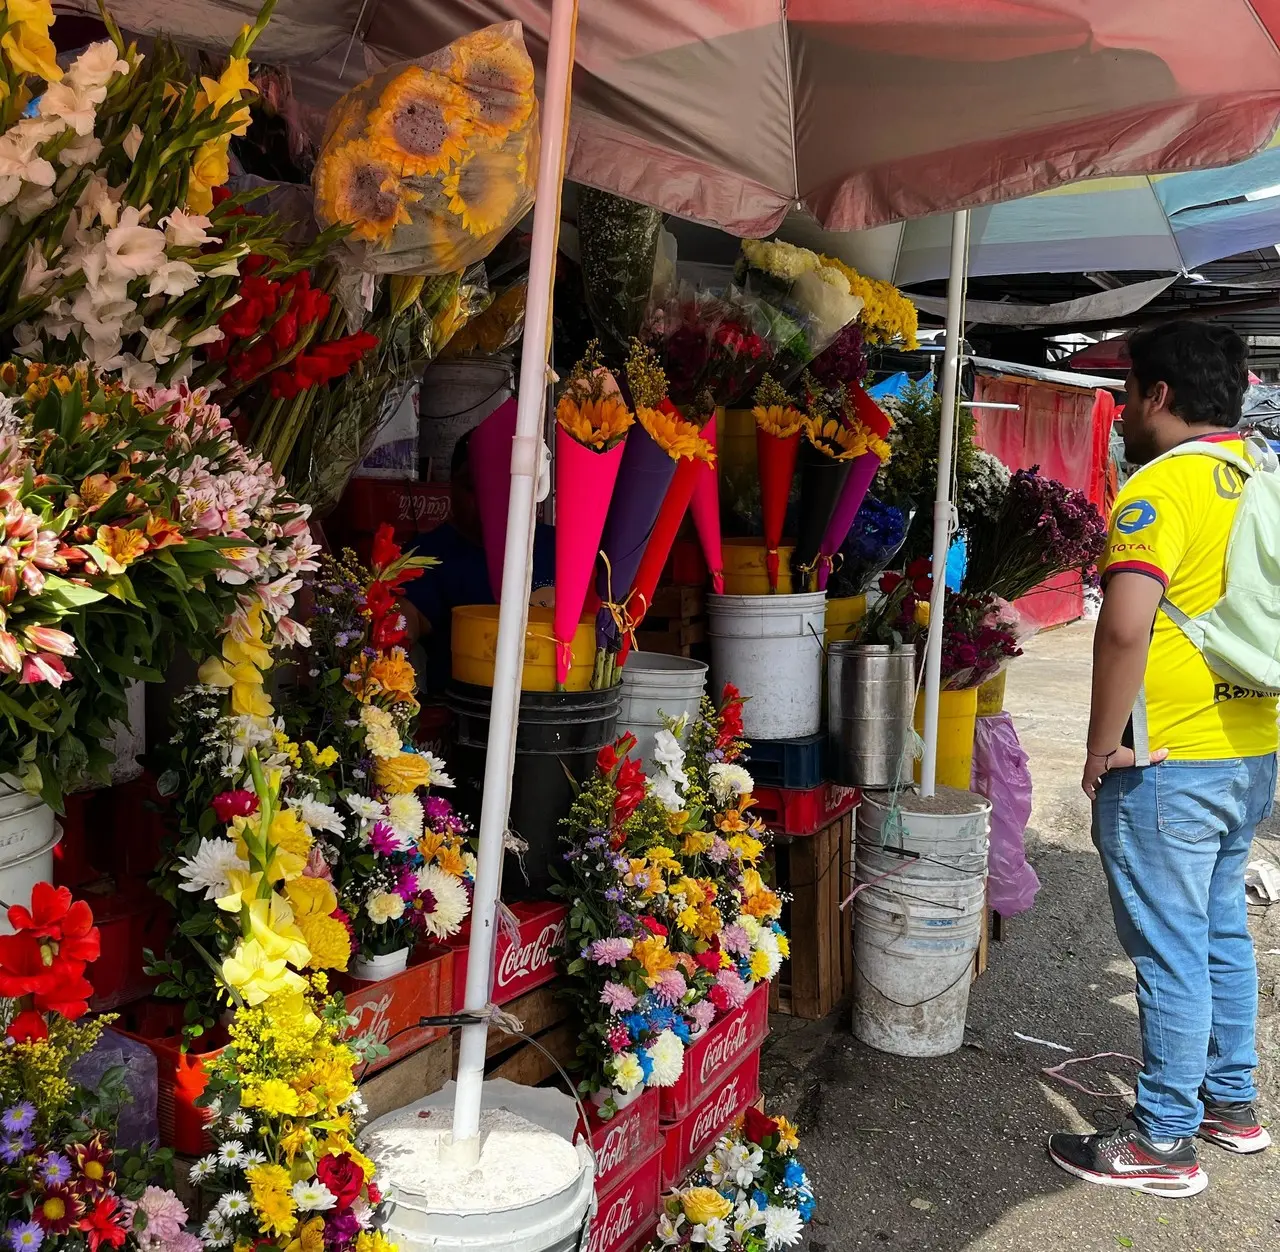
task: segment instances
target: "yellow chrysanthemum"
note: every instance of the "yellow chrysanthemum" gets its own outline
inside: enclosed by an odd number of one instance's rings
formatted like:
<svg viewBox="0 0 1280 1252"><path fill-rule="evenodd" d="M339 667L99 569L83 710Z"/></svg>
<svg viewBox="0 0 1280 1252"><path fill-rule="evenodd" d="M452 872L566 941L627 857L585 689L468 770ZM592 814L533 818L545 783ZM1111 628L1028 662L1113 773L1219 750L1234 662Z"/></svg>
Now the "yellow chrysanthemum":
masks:
<svg viewBox="0 0 1280 1252"><path fill-rule="evenodd" d="M510 171L504 171L502 164L487 156L483 159L471 159L460 165L442 180L441 186L447 199L449 211L459 218L464 229L473 237L482 238L506 226L520 195L521 183L514 165Z"/></svg>
<svg viewBox="0 0 1280 1252"><path fill-rule="evenodd" d="M697 427L677 414L645 406L637 406L636 418L654 441L674 460L686 459L703 461L713 465L716 454L707 441L702 438Z"/></svg>
<svg viewBox="0 0 1280 1252"><path fill-rule="evenodd" d="M475 129L495 144L526 123L531 115L534 102L534 68L524 47L498 31L482 30L454 42L453 62L448 75L468 93Z"/></svg>
<svg viewBox="0 0 1280 1252"><path fill-rule="evenodd" d="M468 139L472 127L471 100L460 86L442 73L411 64L383 90L378 107L369 114L368 135L372 151L389 163L401 177L444 174L469 155Z"/></svg>
<svg viewBox="0 0 1280 1252"><path fill-rule="evenodd" d="M857 319L867 341L872 344L901 344L906 351L918 349L918 314L913 302L895 287L886 281L868 278L837 258L823 255L821 262L840 271L847 279L851 294L863 299L863 308Z"/></svg>
<svg viewBox="0 0 1280 1252"><path fill-rule="evenodd" d="M815 418L809 420L804 428L806 436L811 444L826 456L836 461L851 460L865 451L865 439L860 439L858 432L834 418L823 420Z"/></svg>
<svg viewBox="0 0 1280 1252"><path fill-rule="evenodd" d="M324 1217L317 1215L304 1222L298 1229L295 1237L286 1247L285 1252L323 1252L324 1244Z"/></svg>
<svg viewBox="0 0 1280 1252"><path fill-rule="evenodd" d="M757 982L767 979L769 974L770 962L769 955L760 949L752 952L749 964L750 976L753 981Z"/></svg>
<svg viewBox="0 0 1280 1252"><path fill-rule="evenodd" d="M243 1089L241 1102L245 1107L261 1109L265 1113L271 1116L295 1116L298 1110L298 1096L296 1091L287 1083L279 1079L268 1079L260 1083L247 1086ZM265 1180L263 1186L269 1185Z"/></svg>
<svg viewBox="0 0 1280 1252"><path fill-rule="evenodd" d="M353 141L338 147L326 148L317 164L315 185L317 209L328 222L349 225L353 238L386 247L397 227L412 222L407 205L422 199L421 194L404 186L398 177L396 167L381 156L366 141Z"/></svg>
<svg viewBox="0 0 1280 1252"><path fill-rule="evenodd" d="M583 446L603 450L615 446L636 419L618 395L578 401L566 394L557 404L556 417L561 428Z"/></svg>

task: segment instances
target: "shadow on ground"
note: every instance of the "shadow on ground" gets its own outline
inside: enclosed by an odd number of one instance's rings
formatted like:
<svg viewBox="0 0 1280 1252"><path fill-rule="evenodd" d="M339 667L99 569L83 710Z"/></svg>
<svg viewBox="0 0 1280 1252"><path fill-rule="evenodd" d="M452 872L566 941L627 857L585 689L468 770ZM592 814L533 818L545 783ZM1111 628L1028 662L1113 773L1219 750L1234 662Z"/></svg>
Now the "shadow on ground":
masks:
<svg viewBox="0 0 1280 1252"><path fill-rule="evenodd" d="M1169 1201L1079 1184L1049 1164L1043 1145L1051 1131L1113 1125L1124 1113L1125 1099L1084 1095L1041 1074L1069 1054L1018 1040L1014 1032L1065 1045L1076 1055L1139 1052L1132 969L1114 937L1102 873L1088 838L1086 805L1077 790L1079 727L1087 708L1087 627L1041 636L1022 666L1010 703L1031 758L1038 799L1027 846L1043 885L1034 909L1007 924L1004 942L993 946L990 970L973 987L965 1048L937 1060L908 1060L879 1053L851 1039L848 1005L818 1024L775 1016L762 1079L772 1108L799 1119L804 1157L814 1174L821 1205L807 1246L814 1252L852 1252L886 1247L961 1252L1034 1249L1038 1252L1089 1252L1125 1248L1196 1252L1247 1252L1280 1246L1280 1150L1247 1160L1205 1146L1201 1157L1212 1179L1209 1191L1189 1201ZM1280 905L1254 916L1263 995L1260 1043L1263 1108L1280 1108ZM1094 1090L1129 1093L1135 1067L1113 1059L1068 1071ZM1258 842L1256 854L1280 859L1280 833L1274 823Z"/></svg>

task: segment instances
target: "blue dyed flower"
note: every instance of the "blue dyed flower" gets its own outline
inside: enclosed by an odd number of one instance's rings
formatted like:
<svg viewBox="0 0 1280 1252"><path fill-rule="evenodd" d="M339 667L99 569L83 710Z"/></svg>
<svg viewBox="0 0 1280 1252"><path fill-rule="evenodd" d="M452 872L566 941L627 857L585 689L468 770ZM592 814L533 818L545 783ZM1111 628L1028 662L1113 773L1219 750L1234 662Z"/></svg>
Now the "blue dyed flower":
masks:
<svg viewBox="0 0 1280 1252"><path fill-rule="evenodd" d="M623 1025L627 1030L633 1041L637 1040L648 1031L648 1022L642 1014L632 1013L623 1016L621 1020Z"/></svg>
<svg viewBox="0 0 1280 1252"><path fill-rule="evenodd" d="M804 1168L793 1158L788 1160L783 1173L783 1184L789 1188L798 1188L804 1185L807 1180Z"/></svg>
<svg viewBox="0 0 1280 1252"><path fill-rule="evenodd" d="M636 1055L641 1067L644 1083L648 1084L653 1071L653 1062L646 1048L636 1049Z"/></svg>
<svg viewBox="0 0 1280 1252"><path fill-rule="evenodd" d="M43 1241L45 1231L35 1222L15 1222L10 1223L5 1235L5 1241L14 1252L37 1252Z"/></svg>
<svg viewBox="0 0 1280 1252"><path fill-rule="evenodd" d="M816 1201L811 1195L800 1200L798 1206L798 1210L803 1221L808 1223L811 1219L816 1207Z"/></svg>
<svg viewBox="0 0 1280 1252"><path fill-rule="evenodd" d="M44 1183L50 1186L68 1182L72 1175L72 1166L70 1160L65 1156L56 1152L51 1152L46 1156L39 1169L39 1176Z"/></svg>
<svg viewBox="0 0 1280 1252"><path fill-rule="evenodd" d="M29 1128L35 1120L36 1112L34 1105L29 1102L25 1101L5 1111L0 1117L0 1125L5 1130L13 1134L21 1133Z"/></svg>
<svg viewBox="0 0 1280 1252"><path fill-rule="evenodd" d="M759 1210L763 1211L768 1207L770 1202L767 1194L762 1190L758 1188L752 1193L752 1201Z"/></svg>
<svg viewBox="0 0 1280 1252"><path fill-rule="evenodd" d="M691 1038L689 1026L687 1021L682 1015L675 1018L671 1024L670 1028L675 1035L684 1045L688 1046Z"/></svg>
<svg viewBox="0 0 1280 1252"><path fill-rule="evenodd" d="M29 1132L25 1131L19 1134L9 1136L0 1143L0 1159L6 1164L13 1165L23 1158L34 1146L34 1140Z"/></svg>

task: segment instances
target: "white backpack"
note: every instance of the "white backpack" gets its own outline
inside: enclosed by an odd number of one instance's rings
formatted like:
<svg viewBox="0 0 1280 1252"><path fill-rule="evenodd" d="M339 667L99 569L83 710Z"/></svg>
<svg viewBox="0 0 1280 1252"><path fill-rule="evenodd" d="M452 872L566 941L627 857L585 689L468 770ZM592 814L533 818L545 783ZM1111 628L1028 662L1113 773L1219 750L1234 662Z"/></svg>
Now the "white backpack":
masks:
<svg viewBox="0 0 1280 1252"><path fill-rule="evenodd" d="M1241 497L1227 542L1225 593L1210 610L1191 618L1165 597L1160 607L1195 645L1211 669L1220 678L1255 692L1280 694L1280 459L1264 438L1256 435L1245 436L1246 458L1213 442L1194 441L1177 446L1160 458L1188 455L1209 456L1237 471L1242 478Z"/></svg>

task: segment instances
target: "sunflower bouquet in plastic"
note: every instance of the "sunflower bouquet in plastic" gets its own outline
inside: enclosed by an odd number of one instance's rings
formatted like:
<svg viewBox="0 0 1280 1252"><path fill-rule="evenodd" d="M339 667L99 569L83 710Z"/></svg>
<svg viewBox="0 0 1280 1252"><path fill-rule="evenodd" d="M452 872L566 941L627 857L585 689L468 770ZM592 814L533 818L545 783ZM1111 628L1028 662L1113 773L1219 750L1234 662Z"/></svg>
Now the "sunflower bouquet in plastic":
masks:
<svg viewBox="0 0 1280 1252"><path fill-rule="evenodd" d="M364 267L375 272L447 273L483 259L533 204L539 139L533 69L518 22L508 22L476 31L421 60L382 71L343 97L331 110L326 138L315 169L316 214L323 225L347 225Z"/></svg>

